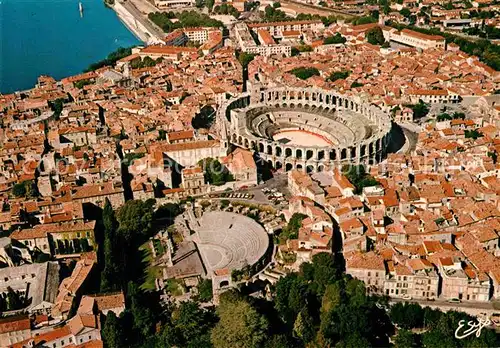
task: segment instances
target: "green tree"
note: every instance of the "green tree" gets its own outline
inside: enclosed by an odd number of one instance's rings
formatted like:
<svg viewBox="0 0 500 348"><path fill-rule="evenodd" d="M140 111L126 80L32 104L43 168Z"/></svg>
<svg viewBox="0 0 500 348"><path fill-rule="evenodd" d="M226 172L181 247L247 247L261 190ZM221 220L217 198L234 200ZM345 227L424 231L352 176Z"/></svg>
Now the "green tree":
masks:
<svg viewBox="0 0 500 348"><path fill-rule="evenodd" d="M390 313L390 317L393 322L403 328L408 329L418 328L422 327L424 320L424 312L423 308L419 305L415 303L395 303L391 308Z"/></svg>
<svg viewBox="0 0 500 348"><path fill-rule="evenodd" d="M116 317L115 313L113 311L109 311L105 318L104 324L102 328L102 337L106 347L113 348L119 348L123 347L124 343L123 336L124 338L124 333L120 321L120 319Z"/></svg>
<svg viewBox="0 0 500 348"><path fill-rule="evenodd" d="M379 184L376 179L371 176L367 174L364 165L360 165L354 166L347 165L342 168L343 173L348 179L355 187L355 193L361 193L364 187L375 186Z"/></svg>
<svg viewBox="0 0 500 348"><path fill-rule="evenodd" d="M313 319L306 308L303 308L299 313L294 323L293 332L295 336L301 339L304 343L308 343L312 341L315 335L315 327Z"/></svg>
<svg viewBox="0 0 500 348"><path fill-rule="evenodd" d="M82 89L84 86L89 85L93 83L91 80L87 79L83 79L75 82L73 84L75 88Z"/></svg>
<svg viewBox="0 0 500 348"><path fill-rule="evenodd" d="M307 216L303 214L299 213L294 213L290 219L287 225L282 228L282 230L279 235L280 243L284 243L286 240L291 239L296 239L298 236L298 232L300 228L302 225L302 220L304 220Z"/></svg>
<svg viewBox="0 0 500 348"><path fill-rule="evenodd" d="M385 41L382 30L379 26L376 26L366 32L366 38L369 43L373 45L380 45L384 44Z"/></svg>
<svg viewBox="0 0 500 348"><path fill-rule="evenodd" d="M269 5L265 7L264 12L264 17L265 21L269 21L276 22L288 20L289 18L284 12Z"/></svg>
<svg viewBox="0 0 500 348"><path fill-rule="evenodd" d="M222 185L229 181L233 181L234 179L232 175L228 171L217 159L210 158L206 158L199 161L198 165L203 168L204 172L205 180L211 184L216 185Z"/></svg>
<svg viewBox="0 0 500 348"><path fill-rule="evenodd" d="M193 347L197 346L205 347L210 346L210 331L214 326L217 319L213 310L201 308L197 303L190 301L182 303L172 311L170 321L170 328L163 332L164 336L166 339L165 343L173 344L184 347ZM174 333L175 337L172 336Z"/></svg>
<svg viewBox="0 0 500 348"><path fill-rule="evenodd" d="M463 347L468 348L485 348L498 346L497 334L496 334L495 330L491 329L483 329L479 338L474 335L468 337L463 343Z"/></svg>
<svg viewBox="0 0 500 348"><path fill-rule="evenodd" d="M30 198L35 198L40 196L39 191L38 193L38 188L35 182L31 180L29 180L24 182L26 189L26 196Z"/></svg>
<svg viewBox="0 0 500 348"><path fill-rule="evenodd" d="M134 59L130 62L130 65L132 69L138 69L148 67L152 67L156 65L158 63L162 61L161 58L155 60L147 56L142 59L138 57Z"/></svg>
<svg viewBox="0 0 500 348"><path fill-rule="evenodd" d="M161 140L166 140L166 131L162 129L159 129L158 134L157 140L163 141Z"/></svg>
<svg viewBox="0 0 500 348"><path fill-rule="evenodd" d="M431 330L426 332L422 335L422 342L425 347L434 348L451 347L455 347L456 343L453 337L447 334L443 334L440 330L436 329Z"/></svg>
<svg viewBox="0 0 500 348"><path fill-rule="evenodd" d="M174 220L176 216L177 216L183 212L183 210L179 204L175 203L170 203L170 202L162 205L155 211L154 215L154 219L157 220L167 220L167 224L171 224Z"/></svg>
<svg viewBox="0 0 500 348"><path fill-rule="evenodd" d="M262 345L267 338L268 322L265 317L258 313L245 298L237 297L231 294L223 293L220 298L220 306L216 309L220 319L212 331L211 336L211 342L215 347L226 348L237 348L256 347Z"/></svg>
<svg viewBox="0 0 500 348"><path fill-rule="evenodd" d="M344 339L337 343L335 347L338 348L367 348L371 347L371 346L370 342L359 334L358 333L354 333L349 335Z"/></svg>
<svg viewBox="0 0 500 348"><path fill-rule="evenodd" d="M487 156L491 158L494 164L496 164L498 159L498 155L496 151L489 151L487 154Z"/></svg>
<svg viewBox="0 0 500 348"><path fill-rule="evenodd" d="M152 12L148 14L148 18L154 23L164 30L163 31L167 33L179 28L194 27L223 27L223 23L214 19L207 15L196 11L184 11L176 13L170 12ZM212 10L214 2L213 0L207 0L205 3L208 9ZM178 21L174 22L172 21L175 17Z"/></svg>
<svg viewBox="0 0 500 348"><path fill-rule="evenodd" d="M6 296L7 302L7 308L9 311L16 310L23 308L25 304L19 293L14 291L9 285L7 288L7 298Z"/></svg>
<svg viewBox="0 0 500 348"><path fill-rule="evenodd" d="M127 295L130 311L132 318L132 327L135 331L139 333L140 337L147 337L153 332L155 321L154 314L152 310L146 305L146 299L144 295L139 288L138 285L133 282L129 282L127 288Z"/></svg>
<svg viewBox="0 0 500 348"><path fill-rule="evenodd" d="M118 227L118 222L116 219L111 203L108 198L106 198L102 216L103 223L105 234L105 235L109 235L112 238L114 238L114 234L116 230Z"/></svg>
<svg viewBox="0 0 500 348"><path fill-rule="evenodd" d="M313 281L310 287L312 288L317 295L321 298L325 292L327 286L333 283L339 279L340 274L341 270L340 266L336 263L332 254L325 252L320 253L316 254L312 257L313 273Z"/></svg>
<svg viewBox="0 0 500 348"><path fill-rule="evenodd" d="M377 22L376 18L375 18L371 16L365 16L363 17L358 18L352 22L354 23L352 24L359 25L367 24L371 23L375 23Z"/></svg>
<svg viewBox="0 0 500 348"><path fill-rule="evenodd" d="M324 39L323 43L326 45L327 44L342 44L346 42L346 38L341 35L340 33L336 33L334 36L330 36Z"/></svg>
<svg viewBox="0 0 500 348"><path fill-rule="evenodd" d="M339 282L335 282L335 283L327 285L325 292L322 299L321 312L323 313L327 313L334 309L341 303L343 295L342 292L342 288Z"/></svg>
<svg viewBox="0 0 500 348"><path fill-rule="evenodd" d="M452 118L453 117L446 113L442 113L438 115L436 119L439 122L447 120L451 120Z"/></svg>
<svg viewBox="0 0 500 348"><path fill-rule="evenodd" d="M385 5L384 3L383 10L383 11L385 15L389 14L391 10L389 5L387 2Z"/></svg>
<svg viewBox="0 0 500 348"><path fill-rule="evenodd" d="M409 18L411 14L411 11L407 8L405 7L401 9L399 13L405 17L405 18Z"/></svg>
<svg viewBox="0 0 500 348"><path fill-rule="evenodd" d="M12 191L13 195L16 197L24 197L26 194L26 187L24 183L24 182L20 183L17 183L13 186Z"/></svg>
<svg viewBox="0 0 500 348"><path fill-rule="evenodd" d="M409 348L414 347L418 344L417 343L415 339L415 335L412 332L408 330L403 329L398 331L397 335L394 340L394 344L396 348Z"/></svg>
<svg viewBox="0 0 500 348"><path fill-rule="evenodd" d="M207 302L212 300L213 294L213 290L212 281L209 279L204 279L199 283L198 288L199 295L198 296L199 301L203 302Z"/></svg>
<svg viewBox="0 0 500 348"><path fill-rule="evenodd" d="M479 137L483 137L483 134L477 130L465 130L464 132L465 138L470 138L475 140L479 138Z"/></svg>
<svg viewBox="0 0 500 348"><path fill-rule="evenodd" d="M93 71L105 66L112 66L119 60L130 55L131 55L132 48L131 47L125 48L121 47L116 50L112 52L104 59L95 63L91 64L85 71ZM87 80L83 80L81 81L86 81L84 85L89 83L91 82ZM80 85L82 86L76 87L80 89L84 86ZM76 82L75 85L76 86Z"/></svg>
<svg viewBox="0 0 500 348"><path fill-rule="evenodd" d="M416 118L421 118L427 116L429 109L428 105L421 100L419 100L419 101L417 104L413 105L409 105L409 106L413 111L415 119Z"/></svg>
<svg viewBox="0 0 500 348"><path fill-rule="evenodd" d="M298 78L304 80L305 80L313 76L319 76L320 74L319 70L317 68L311 67L297 67L299 68L295 68L290 71L289 72L294 75Z"/></svg>
<svg viewBox="0 0 500 348"><path fill-rule="evenodd" d="M194 129L198 129L202 128L209 129L212 125L215 119L215 112L214 108L209 105L205 105L193 118L191 122L192 126Z"/></svg>
<svg viewBox="0 0 500 348"><path fill-rule="evenodd" d="M123 236L127 242L129 242L138 237L149 237L152 226L153 209L154 201L129 200L118 210L117 217L119 224L119 231Z"/></svg>
<svg viewBox="0 0 500 348"><path fill-rule="evenodd" d="M120 245L122 244L117 235L118 222L117 221L112 207L110 201L106 199L102 215L104 231L104 268L101 277L101 291L105 292L108 291L115 291L119 289L121 285L123 266L121 262L122 258L120 255L123 255Z"/></svg>
<svg viewBox="0 0 500 348"><path fill-rule="evenodd" d="M64 100L63 98L59 98L51 102L49 102L50 107L56 117L59 117L63 109L64 105Z"/></svg>
<svg viewBox="0 0 500 348"><path fill-rule="evenodd" d="M345 70L341 71L336 71L330 74L327 80L333 82L334 82L340 79L346 79L350 74L350 72Z"/></svg>
<svg viewBox="0 0 500 348"><path fill-rule="evenodd" d="M264 346L266 348L286 348L301 347L295 341L288 336L287 336L283 334L278 334L270 337L266 342Z"/></svg>
<svg viewBox="0 0 500 348"><path fill-rule="evenodd" d="M361 304L341 303L336 309L331 311L322 317L320 330L327 344L334 345L340 342L349 346L353 344L345 344L352 340L363 346L388 346L388 336L393 333L391 331L392 327L389 320L382 310L380 310L366 298ZM358 337L349 337L353 335L362 337L367 341L359 342Z"/></svg>
<svg viewBox="0 0 500 348"><path fill-rule="evenodd" d="M284 322L290 325L293 325L299 312L301 312L307 304L307 300L310 296L308 284L304 278L294 273L282 278L277 282L276 286L274 304L278 314Z"/></svg>
<svg viewBox="0 0 500 348"><path fill-rule="evenodd" d="M301 46L292 47L292 55L297 55L302 52L312 52L313 50L313 48L311 46L307 45L299 45Z"/></svg>
<svg viewBox="0 0 500 348"><path fill-rule="evenodd" d="M252 54L244 52L240 52L238 55L238 59L243 68L244 68L248 67L249 63L255 58L255 54Z"/></svg>

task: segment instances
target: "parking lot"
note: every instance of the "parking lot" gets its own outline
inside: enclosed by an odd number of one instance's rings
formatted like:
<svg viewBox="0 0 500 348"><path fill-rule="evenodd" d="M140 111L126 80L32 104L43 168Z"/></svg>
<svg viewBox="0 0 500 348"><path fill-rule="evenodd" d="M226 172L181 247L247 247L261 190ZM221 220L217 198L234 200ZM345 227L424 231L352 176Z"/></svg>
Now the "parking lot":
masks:
<svg viewBox="0 0 500 348"><path fill-rule="evenodd" d="M253 187L244 187L236 191L213 194L209 195L210 198L223 199L229 199L248 200L255 203L262 204L270 204L278 207L287 205L288 190L287 189L287 174L278 174L273 178L260 185Z"/></svg>

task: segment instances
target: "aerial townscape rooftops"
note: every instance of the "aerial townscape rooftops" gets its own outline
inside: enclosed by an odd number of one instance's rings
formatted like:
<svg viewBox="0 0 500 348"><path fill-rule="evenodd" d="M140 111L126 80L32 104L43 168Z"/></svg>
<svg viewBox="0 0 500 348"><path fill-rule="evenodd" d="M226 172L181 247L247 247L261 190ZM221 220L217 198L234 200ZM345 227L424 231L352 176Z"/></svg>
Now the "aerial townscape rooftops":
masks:
<svg viewBox="0 0 500 348"><path fill-rule="evenodd" d="M500 6L494 1L283 1L279 2L166 0L105 0L143 44L118 50L79 74L58 79L43 74L31 89L0 95L0 227L0 347L314 347L352 346L441 347L500 346L500 299L500 48L497 44Z"/></svg>

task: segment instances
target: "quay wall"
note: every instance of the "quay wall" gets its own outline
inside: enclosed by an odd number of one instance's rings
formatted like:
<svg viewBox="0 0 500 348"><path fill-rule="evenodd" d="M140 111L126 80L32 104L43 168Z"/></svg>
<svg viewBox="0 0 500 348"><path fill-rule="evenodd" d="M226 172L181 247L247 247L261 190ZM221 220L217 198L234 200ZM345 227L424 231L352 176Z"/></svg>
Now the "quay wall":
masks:
<svg viewBox="0 0 500 348"><path fill-rule="evenodd" d="M120 19L135 36L146 44L152 44L157 43L161 40L145 26L143 24L141 20L134 17L134 16L123 4L116 0L112 7L115 11Z"/></svg>

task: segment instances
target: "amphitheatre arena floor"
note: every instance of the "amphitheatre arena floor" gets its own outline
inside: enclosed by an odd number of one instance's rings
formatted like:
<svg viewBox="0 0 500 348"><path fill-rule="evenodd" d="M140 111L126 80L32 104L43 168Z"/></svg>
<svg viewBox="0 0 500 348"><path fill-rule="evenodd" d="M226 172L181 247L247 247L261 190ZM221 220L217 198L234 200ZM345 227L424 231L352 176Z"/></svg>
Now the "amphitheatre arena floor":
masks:
<svg viewBox="0 0 500 348"><path fill-rule="evenodd" d="M223 269L239 269L245 266L256 263L265 253L269 244L269 238L266 232L262 226L252 219L242 215L229 212L215 211L217 212L206 212L201 218L199 222L199 227L196 232L197 236L195 241L197 244L208 272Z"/></svg>
<svg viewBox="0 0 500 348"><path fill-rule="evenodd" d="M310 132L299 130L292 130L288 131L284 131L278 132L273 135L273 140L278 141L284 144L303 146L332 146L336 144L334 144L320 135Z"/></svg>

